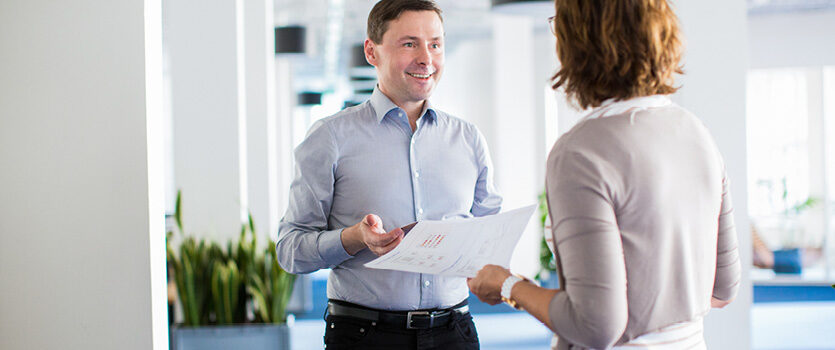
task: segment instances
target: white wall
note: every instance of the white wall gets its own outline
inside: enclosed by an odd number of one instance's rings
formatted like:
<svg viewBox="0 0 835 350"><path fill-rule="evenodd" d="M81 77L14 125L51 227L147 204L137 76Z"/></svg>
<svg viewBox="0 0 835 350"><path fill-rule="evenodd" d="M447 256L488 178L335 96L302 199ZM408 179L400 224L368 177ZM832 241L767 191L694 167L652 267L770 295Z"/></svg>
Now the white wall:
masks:
<svg viewBox="0 0 835 350"><path fill-rule="evenodd" d="M174 177L175 188L182 190L183 220L187 233L222 241L238 237L247 209L247 143L243 24L243 1L165 0L164 18L165 23L164 42L170 69L171 112L173 123Z"/></svg>
<svg viewBox="0 0 835 350"><path fill-rule="evenodd" d="M274 149L277 156L276 160L277 170L276 174L277 190L277 213L280 219L284 214L289 204L290 186L295 175L295 163L293 151L296 145L294 131L296 127L293 113L297 103L297 96L293 89L293 59L277 55L274 62L275 66L274 78L276 82L276 89L273 97L276 104L276 120L272 130L275 136ZM269 235L277 241L278 231L272 231Z"/></svg>
<svg viewBox="0 0 835 350"><path fill-rule="evenodd" d="M751 68L796 67L812 66L835 65L835 33L835 10L755 15L748 17L748 37L750 64Z"/></svg>
<svg viewBox="0 0 835 350"><path fill-rule="evenodd" d="M493 45L491 36L486 35L482 38L476 38L469 40L459 40L454 43L448 42L443 76L431 98L432 103L440 109L455 116L475 124L484 135L491 150L495 147L492 127L488 129L487 124L492 122L494 109L492 104L494 92L491 87L493 83L493 58L491 54Z"/></svg>
<svg viewBox="0 0 835 350"><path fill-rule="evenodd" d="M548 110L545 106L558 104L557 95L551 88L551 78L556 71L559 63L555 52L556 37L546 28L536 28L534 32L534 74L532 84L535 100L534 107L536 118L534 127L536 131L535 140L537 151L535 182L539 187L540 192L544 190L547 156L556 140L556 128L558 121L557 111L552 109Z"/></svg>
<svg viewBox="0 0 835 350"><path fill-rule="evenodd" d="M539 105L543 105L541 78L535 76L535 61L534 17L494 14L493 19L493 49L491 53L494 59L493 78L494 99L491 103L494 109L493 119L490 125L493 129L495 147L491 149L496 170L496 183L501 188L504 199L503 211L536 203L538 195L544 190L544 183L536 180L541 179L538 173L544 171L544 152L541 147L543 116L537 113ZM534 214L516 247L510 267L516 272L533 278L539 270L539 247L542 235L537 218Z"/></svg>
<svg viewBox="0 0 835 350"><path fill-rule="evenodd" d="M0 348L5 350L42 349L168 349L167 336L163 210L162 133L160 108L161 55L160 0L81 0L75 1L3 0L0 4L0 160Z"/></svg>
<svg viewBox="0 0 835 350"><path fill-rule="evenodd" d="M725 309L712 311L705 320L705 335L709 349L749 349L750 345L752 289L749 274L751 258L751 238L747 214L746 135L745 113L747 57L747 47L746 2L742 0L703 0L699 1L676 1L677 10L685 35L686 51L684 62L685 75L676 81L684 87L673 97L677 102L703 120L713 135L723 155L731 185L737 230L739 238L740 259L743 263L742 283L737 300Z"/></svg>
<svg viewBox="0 0 835 350"><path fill-rule="evenodd" d="M275 95L276 91L275 70L273 0L244 0L244 8L245 64L247 127L246 133L247 151L247 168L248 207L253 216L259 236L266 238L277 233L279 215L278 208L276 137L275 133L276 117Z"/></svg>

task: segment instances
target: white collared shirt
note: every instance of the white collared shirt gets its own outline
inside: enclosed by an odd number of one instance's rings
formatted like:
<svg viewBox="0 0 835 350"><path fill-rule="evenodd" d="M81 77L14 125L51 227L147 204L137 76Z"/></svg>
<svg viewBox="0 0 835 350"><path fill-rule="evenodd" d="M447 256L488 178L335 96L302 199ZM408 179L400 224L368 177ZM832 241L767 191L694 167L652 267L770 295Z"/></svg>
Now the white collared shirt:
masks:
<svg viewBox="0 0 835 350"><path fill-rule="evenodd" d="M636 112L652 108L671 106L673 103L669 97L665 95L653 95L649 96L638 97L619 101L614 98L609 99L605 101L598 107L594 109L581 119L581 121L615 115L619 115L631 111L633 117Z"/></svg>

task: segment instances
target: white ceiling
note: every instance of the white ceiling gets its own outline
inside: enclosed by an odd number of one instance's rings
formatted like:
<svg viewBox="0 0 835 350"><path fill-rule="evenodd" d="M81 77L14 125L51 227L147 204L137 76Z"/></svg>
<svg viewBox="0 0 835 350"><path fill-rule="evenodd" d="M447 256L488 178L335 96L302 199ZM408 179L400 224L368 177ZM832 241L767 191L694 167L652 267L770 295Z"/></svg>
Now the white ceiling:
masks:
<svg viewBox="0 0 835 350"><path fill-rule="evenodd" d="M362 42L365 38L366 17L377 0L275 0L275 15L276 25L300 24L316 31L324 30L329 22L329 17L341 20L343 40ZM448 32L463 35L474 32L481 32L483 28L489 26L490 0L436 0L444 12L445 26Z"/></svg>
<svg viewBox="0 0 835 350"><path fill-rule="evenodd" d="M334 79L346 71L350 60L350 49L352 45L360 43L364 40L367 14L378 0L275 0L275 26L292 25L301 25L307 27L309 54L303 58L294 60L294 68L297 79L297 88L318 90L332 88ZM454 50L454 42L490 35L492 15L490 0L435 0L444 11L445 28L447 33L447 50ZM824 9L835 9L835 0L747 0L749 14L754 15L804 11L816 11ZM542 21L533 21L539 30L546 30L545 20L551 13L530 14L542 18ZM538 7L537 12L542 12L542 7Z"/></svg>
<svg viewBox="0 0 835 350"><path fill-rule="evenodd" d="M748 9L749 15L755 15L773 13L780 13L805 11L828 10L835 9L835 0L748 0Z"/></svg>

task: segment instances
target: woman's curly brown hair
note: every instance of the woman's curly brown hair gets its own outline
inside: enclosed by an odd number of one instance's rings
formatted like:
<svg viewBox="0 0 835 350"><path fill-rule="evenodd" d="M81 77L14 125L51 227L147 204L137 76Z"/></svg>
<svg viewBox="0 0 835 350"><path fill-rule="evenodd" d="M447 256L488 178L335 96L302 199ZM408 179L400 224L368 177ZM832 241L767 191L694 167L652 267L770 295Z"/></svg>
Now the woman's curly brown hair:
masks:
<svg viewBox="0 0 835 350"><path fill-rule="evenodd" d="M673 87L673 73L684 73L680 64L682 48L677 17L666 0L555 0L556 13L555 20L557 41L556 50L562 66L552 78L554 90L563 86L570 99L574 99L582 108L596 107L609 98L620 100L649 95L674 93L679 87Z"/></svg>

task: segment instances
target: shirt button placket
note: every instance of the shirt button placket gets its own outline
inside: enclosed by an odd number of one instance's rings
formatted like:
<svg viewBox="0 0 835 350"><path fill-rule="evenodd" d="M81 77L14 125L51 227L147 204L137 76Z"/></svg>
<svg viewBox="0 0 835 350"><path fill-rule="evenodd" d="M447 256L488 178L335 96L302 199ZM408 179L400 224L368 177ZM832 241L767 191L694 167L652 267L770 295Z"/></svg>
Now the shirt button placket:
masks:
<svg viewBox="0 0 835 350"><path fill-rule="evenodd" d="M421 207L421 203L422 199L420 193L419 170L415 153L415 141L417 134L416 132L411 138L410 147L410 164L413 171L413 178L412 182L415 214L416 221L420 221L423 217L423 210Z"/></svg>
<svg viewBox="0 0 835 350"><path fill-rule="evenodd" d="M421 294L421 307L427 307L433 305L435 302L432 301L436 298L432 292L432 282L429 280L432 278L431 275L427 275L421 274L422 283Z"/></svg>
<svg viewBox="0 0 835 350"><path fill-rule="evenodd" d="M418 180L419 176L419 171L415 151L415 143L417 132L412 135L410 142L410 150L409 155L410 165L413 174L412 185L414 204L416 222L422 220L423 216L423 210L421 207L421 200L419 182ZM431 296L428 289L430 282L426 280L424 274L419 274L419 279L421 286L419 293L419 305L422 309L427 304Z"/></svg>

